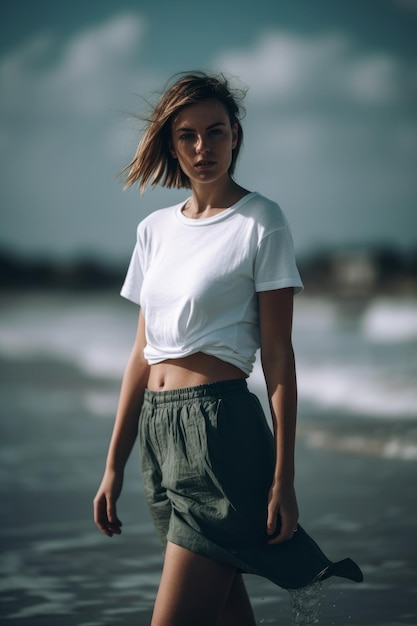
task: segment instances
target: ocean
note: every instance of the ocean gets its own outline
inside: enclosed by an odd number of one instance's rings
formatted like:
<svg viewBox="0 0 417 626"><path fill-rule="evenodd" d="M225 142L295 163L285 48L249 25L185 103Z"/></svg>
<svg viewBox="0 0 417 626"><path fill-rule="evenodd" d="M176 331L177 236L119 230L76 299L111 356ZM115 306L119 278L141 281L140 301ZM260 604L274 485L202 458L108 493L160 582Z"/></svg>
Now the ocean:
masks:
<svg viewBox="0 0 417 626"><path fill-rule="evenodd" d="M375 426L380 425L403 424L407 431L407 441L397 438L369 440L369 433L358 434L356 445L357 452L372 453L417 460L417 438L413 437L413 425L417 417L417 298L377 298L365 303L352 303L323 298L309 298L299 295L296 299L293 336L297 362L300 412L317 413L336 419L342 415L376 420ZM38 358L54 360L77 369L86 376L110 381L109 390L97 392L87 389L82 393L82 402L89 413L105 418L114 413L117 400L118 386L136 331L137 308L114 293L98 293L80 295L39 293L8 297L3 301L0 320L0 354L3 359L17 363ZM262 372L258 358L248 384L258 393L264 394ZM374 428L379 438L381 430ZM345 444L355 447L353 442Z"/></svg>
<svg viewBox="0 0 417 626"><path fill-rule="evenodd" d="M0 487L3 525L0 576L1 618L8 624L54 624L92 626L148 623L162 562L142 493L136 455L129 460L119 511L125 526L122 536L109 541L96 530L91 520L91 501L100 480L123 371L136 332L137 308L113 292L67 293L27 292L3 294L0 312L0 390L1 406ZM296 297L294 323L294 346L296 354L299 392L298 457L301 466L298 493L309 520L307 528L342 556L364 559L363 568L372 582L367 593L381 593L380 607L388 601L383 592L393 584L376 565L385 559L402 590L404 611L397 610L397 621L364 608L365 591L350 591L344 582L335 602L330 594L322 624L374 624L392 626L417 623L417 613L406 604L416 598L404 582L416 574L416 547L396 547L396 553L381 545L382 537L396 536L395 522L404 531L404 524L414 527L410 490L403 486L415 472L417 449L417 298L378 297L365 302L352 302L302 295ZM266 581L254 580L248 584L260 623L290 624L288 598ZM386 515L379 545L362 542L379 506ZM268 407L258 358L248 384ZM378 493L372 510L369 497L381 485L400 498L389 506ZM361 617L353 617L352 597L361 609ZM313 491L308 480L313 471L317 474Z"/></svg>

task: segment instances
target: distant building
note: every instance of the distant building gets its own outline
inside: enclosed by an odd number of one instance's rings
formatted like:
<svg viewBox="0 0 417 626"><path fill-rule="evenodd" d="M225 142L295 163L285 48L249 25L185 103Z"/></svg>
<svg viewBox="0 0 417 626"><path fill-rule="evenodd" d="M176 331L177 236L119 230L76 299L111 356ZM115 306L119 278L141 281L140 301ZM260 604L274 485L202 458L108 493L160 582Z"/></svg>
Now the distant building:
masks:
<svg viewBox="0 0 417 626"><path fill-rule="evenodd" d="M354 249L346 250L335 252L331 260L331 276L332 282L337 291L343 295L352 296L364 296L374 291L378 281L379 275L379 269L376 260L370 251Z"/></svg>

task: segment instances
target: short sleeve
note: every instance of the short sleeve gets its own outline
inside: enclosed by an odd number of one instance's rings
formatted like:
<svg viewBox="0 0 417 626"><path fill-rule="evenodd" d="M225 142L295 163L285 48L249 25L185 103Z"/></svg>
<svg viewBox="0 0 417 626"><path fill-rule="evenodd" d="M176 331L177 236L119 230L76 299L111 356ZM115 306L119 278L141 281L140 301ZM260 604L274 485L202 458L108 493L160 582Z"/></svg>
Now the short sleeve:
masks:
<svg viewBox="0 0 417 626"><path fill-rule="evenodd" d="M271 232L260 241L255 261L254 274L255 290L258 292L267 291L290 287L294 287L294 293L298 293L303 290L303 284L296 263L293 242L288 227L284 226Z"/></svg>
<svg viewBox="0 0 417 626"><path fill-rule="evenodd" d="M140 249L140 242L138 240L133 251L125 279L120 292L121 296L139 305L140 305L140 295L142 287L144 274L143 267L143 261L141 258Z"/></svg>

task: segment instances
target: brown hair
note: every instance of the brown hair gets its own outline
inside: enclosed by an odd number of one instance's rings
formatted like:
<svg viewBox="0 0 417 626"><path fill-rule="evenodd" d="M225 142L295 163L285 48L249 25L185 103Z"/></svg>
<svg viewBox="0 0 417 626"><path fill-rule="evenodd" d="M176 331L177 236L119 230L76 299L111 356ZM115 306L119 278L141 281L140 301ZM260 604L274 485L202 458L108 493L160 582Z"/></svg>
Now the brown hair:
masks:
<svg viewBox="0 0 417 626"><path fill-rule="evenodd" d="M231 125L237 124L238 138L236 146L233 150L229 174L233 174L243 139L243 132L240 120L243 116L244 110L241 103L245 95L244 89L232 89L227 78L222 74L216 76L207 74L201 71L184 74L164 90L159 100L153 109L149 118L145 118L147 125L134 157L121 173L127 172L124 185L125 189L138 183L142 193L149 182L154 185L160 182L164 186L170 188L190 188L190 180L181 169L177 160L172 156L169 148L171 137L171 123L173 116L186 106L211 99L217 99L223 105L228 113Z"/></svg>

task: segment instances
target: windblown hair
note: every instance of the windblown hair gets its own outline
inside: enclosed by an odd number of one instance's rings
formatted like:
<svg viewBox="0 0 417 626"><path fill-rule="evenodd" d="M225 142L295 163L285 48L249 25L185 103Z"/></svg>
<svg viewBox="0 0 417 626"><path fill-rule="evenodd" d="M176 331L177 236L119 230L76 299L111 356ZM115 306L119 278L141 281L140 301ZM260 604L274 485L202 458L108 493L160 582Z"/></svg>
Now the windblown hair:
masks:
<svg viewBox="0 0 417 626"><path fill-rule="evenodd" d="M121 173L126 173L124 189L138 184L142 193L149 183L153 186L159 183L168 188L190 188L190 180L181 169L177 159L172 156L170 151L171 131L171 123L175 115L186 106L213 99L219 101L225 108L228 113L231 125L237 124L238 138L236 146L233 150L229 174L233 175L243 139L243 131L240 121L244 113L242 102L246 92L242 89L232 89L227 78L222 73L218 76L210 75L200 71L184 74L164 90L159 100L153 109L149 117L145 118L146 124L144 133L134 157Z"/></svg>

